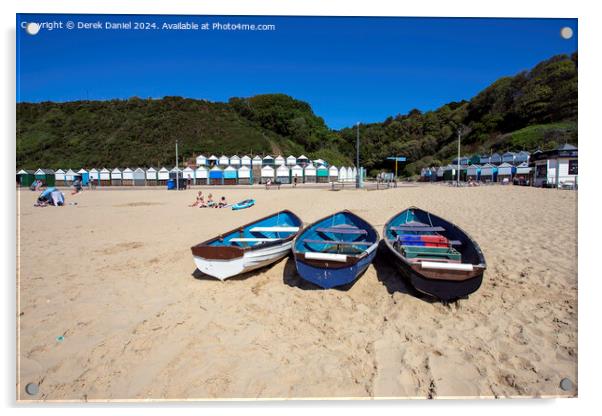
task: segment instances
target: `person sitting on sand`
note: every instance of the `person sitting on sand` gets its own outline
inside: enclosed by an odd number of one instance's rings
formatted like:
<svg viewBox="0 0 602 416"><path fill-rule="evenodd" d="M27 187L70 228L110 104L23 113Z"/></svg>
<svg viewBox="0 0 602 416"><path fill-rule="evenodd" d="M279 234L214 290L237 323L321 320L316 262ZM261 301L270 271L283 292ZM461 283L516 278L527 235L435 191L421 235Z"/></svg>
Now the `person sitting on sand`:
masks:
<svg viewBox="0 0 602 416"><path fill-rule="evenodd" d="M220 201L217 206L218 208L222 208L227 206L227 204L225 196L222 196L220 200Z"/></svg>
<svg viewBox="0 0 602 416"><path fill-rule="evenodd" d="M70 195L74 195L82 191L82 185L81 180L77 179L75 180L74 181L72 185L73 189L73 190Z"/></svg>
<svg viewBox="0 0 602 416"><path fill-rule="evenodd" d="M266 183L266 190L269 190L271 186L272 182L271 178L270 180L269 178Z"/></svg>
<svg viewBox="0 0 602 416"><path fill-rule="evenodd" d="M202 194L202 191L198 191L195 202L191 205L188 206L190 207L194 207L198 206L202 203L204 203L204 198Z"/></svg>
<svg viewBox="0 0 602 416"><path fill-rule="evenodd" d="M213 201L213 197L212 194L209 194L207 199L207 203L206 206L208 207L212 207L216 205L215 201Z"/></svg>

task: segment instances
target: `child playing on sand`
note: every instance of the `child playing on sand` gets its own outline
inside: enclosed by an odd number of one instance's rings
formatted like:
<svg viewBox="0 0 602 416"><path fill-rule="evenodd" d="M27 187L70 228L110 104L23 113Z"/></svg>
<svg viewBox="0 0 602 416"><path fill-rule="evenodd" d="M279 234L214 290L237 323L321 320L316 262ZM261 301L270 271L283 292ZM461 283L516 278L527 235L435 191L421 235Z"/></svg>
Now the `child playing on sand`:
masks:
<svg viewBox="0 0 602 416"><path fill-rule="evenodd" d="M227 204L225 196L222 196L220 200L220 201L217 206L218 208L222 208L226 206L227 206Z"/></svg>

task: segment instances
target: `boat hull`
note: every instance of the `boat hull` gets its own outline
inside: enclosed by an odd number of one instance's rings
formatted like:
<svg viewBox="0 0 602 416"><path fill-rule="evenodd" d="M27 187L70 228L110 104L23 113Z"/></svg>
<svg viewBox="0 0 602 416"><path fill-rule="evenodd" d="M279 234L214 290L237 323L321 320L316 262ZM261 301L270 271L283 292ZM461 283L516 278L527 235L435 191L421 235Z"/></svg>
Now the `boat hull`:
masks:
<svg viewBox="0 0 602 416"><path fill-rule="evenodd" d="M468 296L480 288L486 268L485 258L477 243L463 230L446 220L415 207L403 211L392 218L385 224L383 232L385 246L393 258L395 266L417 291L445 302L449 302ZM433 226L439 226L447 230L443 233L448 239L459 241L463 259L473 266L471 270L463 270L451 268L435 270L431 268L423 268L420 262L409 261L396 249L388 238L388 230L393 221L407 211L414 211L421 216L427 216Z"/></svg>
<svg viewBox="0 0 602 416"><path fill-rule="evenodd" d="M328 262L312 262L315 264L309 264L303 260L296 256L295 260L298 273L303 279L323 288L327 289L348 284L356 280L367 268L372 262L376 254L376 249L372 251L355 263L341 267L332 267Z"/></svg>
<svg viewBox="0 0 602 416"><path fill-rule="evenodd" d="M399 257L395 251L391 253L396 259L396 266L400 273L409 280L411 284L417 291L443 301L448 302L463 298L477 291L480 287L482 283L484 271L480 270L475 275L464 280L452 280L436 278L430 278L418 272L415 268Z"/></svg>
<svg viewBox="0 0 602 416"><path fill-rule="evenodd" d="M221 259L194 255L193 258L197 269L203 273L222 280L263 267L267 266L279 260L288 254L292 245L292 241L288 241L283 244L250 251L241 251L242 256L228 259Z"/></svg>

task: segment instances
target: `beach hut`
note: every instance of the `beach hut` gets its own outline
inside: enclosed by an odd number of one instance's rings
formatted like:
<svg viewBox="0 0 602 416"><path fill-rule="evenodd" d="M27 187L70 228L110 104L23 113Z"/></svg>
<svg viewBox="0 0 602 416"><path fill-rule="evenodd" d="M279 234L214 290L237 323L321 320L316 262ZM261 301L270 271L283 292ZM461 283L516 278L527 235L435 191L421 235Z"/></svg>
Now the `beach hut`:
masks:
<svg viewBox="0 0 602 416"><path fill-rule="evenodd" d="M520 185L529 185L532 169L526 161L516 166L516 172L514 176L513 183Z"/></svg>
<svg viewBox="0 0 602 416"><path fill-rule="evenodd" d="M16 174L17 177L17 181L20 187L29 187L34 182L35 178L35 171L31 170L21 169Z"/></svg>
<svg viewBox="0 0 602 416"><path fill-rule="evenodd" d="M146 173L144 169L140 167L139 167L134 170L133 175L133 182L134 186L145 186L146 184Z"/></svg>
<svg viewBox="0 0 602 416"><path fill-rule="evenodd" d="M219 166L223 168L228 167L230 163L229 164L229 159L227 156L223 155L219 158L218 162Z"/></svg>
<svg viewBox="0 0 602 416"><path fill-rule="evenodd" d="M211 155L207 160L208 166L212 167L218 164L219 159L214 155Z"/></svg>
<svg viewBox="0 0 602 416"><path fill-rule="evenodd" d="M341 182L346 182L347 180L347 168L345 167L341 167L339 170L338 176L338 180Z"/></svg>
<svg viewBox="0 0 602 416"><path fill-rule="evenodd" d="M516 154L513 152L506 152L502 154L502 163L507 163L513 165L515 164L516 160ZM498 174L501 175L501 173Z"/></svg>
<svg viewBox="0 0 602 416"><path fill-rule="evenodd" d="M292 167L296 165L297 163L297 158L291 155L290 156L286 158L286 165L290 167Z"/></svg>
<svg viewBox="0 0 602 416"><path fill-rule="evenodd" d="M325 165L324 166L328 167L328 166L327 162L322 159L317 159L312 161L315 166Z"/></svg>
<svg viewBox="0 0 602 416"><path fill-rule="evenodd" d="M234 166L229 166L224 169L223 174L223 184L226 185L236 185L237 183L237 170Z"/></svg>
<svg viewBox="0 0 602 416"><path fill-rule="evenodd" d="M482 165L484 165L490 163L490 159L491 159L489 155L481 155L480 158L479 164Z"/></svg>
<svg viewBox="0 0 602 416"><path fill-rule="evenodd" d="M89 182L89 171L87 171L87 170L83 168L76 172L79 177L80 175L82 185L85 186L87 186Z"/></svg>
<svg viewBox="0 0 602 416"><path fill-rule="evenodd" d="M470 179L474 180L479 181L481 177L481 166L477 164L472 164L467 167L467 178Z"/></svg>
<svg viewBox="0 0 602 416"><path fill-rule="evenodd" d="M437 173L438 169L435 167L431 167L430 170L431 172L430 177L430 181L433 182L437 180Z"/></svg>
<svg viewBox="0 0 602 416"><path fill-rule="evenodd" d="M296 163L303 168L309 164L309 159L304 155L302 155L298 157Z"/></svg>
<svg viewBox="0 0 602 416"><path fill-rule="evenodd" d="M329 173L328 168L323 165L319 165L316 171L317 182L320 183L328 183L329 175Z"/></svg>
<svg viewBox="0 0 602 416"><path fill-rule="evenodd" d="M78 178L81 178L79 174L74 170L73 169L69 169L65 172L64 179L64 183L67 187L72 185L74 180Z"/></svg>
<svg viewBox="0 0 602 416"><path fill-rule="evenodd" d="M487 163L481 166L481 180L485 182L496 182L497 180L497 168L494 164Z"/></svg>
<svg viewBox="0 0 602 416"><path fill-rule="evenodd" d="M196 169L195 174L195 184L206 185L207 185L208 181L208 169L204 166L200 166Z"/></svg>
<svg viewBox="0 0 602 416"><path fill-rule="evenodd" d="M576 189L578 178L578 148L569 144L564 144L553 150L543 151L537 151L532 154L530 158L529 166L533 168L534 179L533 181L535 186L546 186L561 187L570 186Z"/></svg>
<svg viewBox="0 0 602 416"><path fill-rule="evenodd" d="M502 163L502 159L501 155L497 153L493 153L490 157L490 159L489 163L496 166Z"/></svg>
<svg viewBox="0 0 602 416"><path fill-rule="evenodd" d="M247 155L244 155L241 159L241 166L251 166L252 159Z"/></svg>
<svg viewBox="0 0 602 416"><path fill-rule="evenodd" d="M356 181L358 172L356 167L353 167L352 171L352 175L353 181Z"/></svg>
<svg viewBox="0 0 602 416"><path fill-rule="evenodd" d="M133 175L134 171L128 167L129 168L125 168L122 172L122 185L125 186L133 186L134 182L134 178Z"/></svg>
<svg viewBox="0 0 602 416"><path fill-rule="evenodd" d="M161 186L165 186L170 178L170 171L166 167L162 167L157 173L157 185Z"/></svg>
<svg viewBox="0 0 602 416"><path fill-rule="evenodd" d="M307 183L316 183L317 181L317 170L315 166L311 163L310 163L304 167L304 182Z"/></svg>
<svg viewBox="0 0 602 416"><path fill-rule="evenodd" d="M158 185L158 170L153 167L151 167L146 170L145 177L146 181L146 185L150 186L154 186Z"/></svg>
<svg viewBox="0 0 602 416"><path fill-rule="evenodd" d="M461 167L463 165L468 166L470 163L470 159L467 157L463 156L461 157L460 158L460 163ZM458 158L454 158L456 159L453 159L451 164L457 167L458 163Z"/></svg>
<svg viewBox="0 0 602 416"><path fill-rule="evenodd" d="M41 181L44 186L55 186L55 172L51 169L46 169L38 168L34 173L34 175L35 179Z"/></svg>
<svg viewBox="0 0 602 416"><path fill-rule="evenodd" d="M518 165L526 162L527 164L529 161L530 157L530 153L526 151L521 151L517 153L515 159L515 163Z"/></svg>
<svg viewBox="0 0 602 416"><path fill-rule="evenodd" d="M209 170L209 184L212 185L222 185L223 183L223 171L219 166L215 166Z"/></svg>
<svg viewBox="0 0 602 416"><path fill-rule="evenodd" d="M291 174L291 181L295 182L293 178L297 178L297 183L303 183L303 169L302 167L298 165L294 165L294 166L290 168Z"/></svg>
<svg viewBox="0 0 602 416"><path fill-rule="evenodd" d="M507 182L511 182L516 169L514 166L507 162L504 162L498 166L498 177L497 182L503 182L505 178L506 180L507 178Z"/></svg>
<svg viewBox="0 0 602 416"><path fill-rule="evenodd" d="M355 180L355 178L353 174L353 169L351 167L347 167L347 172L346 177L347 175L347 181L350 182L354 182Z"/></svg>
<svg viewBox="0 0 602 416"><path fill-rule="evenodd" d="M111 185L114 186L121 186L123 181L123 177L122 170L118 168L114 168L111 172L110 176L111 180Z"/></svg>
<svg viewBox="0 0 602 416"><path fill-rule="evenodd" d="M450 164L445 167L444 166L443 179L445 181L452 181L457 179L456 176L456 168Z"/></svg>
<svg viewBox="0 0 602 416"><path fill-rule="evenodd" d="M445 168L443 167L438 167L436 173L436 181L443 181L444 171L445 173Z"/></svg>
<svg viewBox="0 0 602 416"><path fill-rule="evenodd" d="M196 157L196 166L206 166L207 164L207 157L203 155L200 155Z"/></svg>
<svg viewBox="0 0 602 416"><path fill-rule="evenodd" d="M100 175L99 177L99 172L96 168L92 168L89 172L89 179L92 185L98 185L99 183Z"/></svg>
<svg viewBox="0 0 602 416"><path fill-rule="evenodd" d="M230 166L232 166L236 169L238 169L241 165L241 160L239 156L238 155L234 155L230 157Z"/></svg>
<svg viewBox="0 0 602 416"><path fill-rule="evenodd" d="M187 184L187 186L189 186L195 183L195 170L193 167L187 166L182 171L182 175Z"/></svg>
<svg viewBox="0 0 602 416"><path fill-rule="evenodd" d="M335 165L329 167L329 172L328 174L329 178L329 182L335 182L338 180L339 170Z"/></svg>
<svg viewBox="0 0 602 416"><path fill-rule="evenodd" d="M261 184L265 184L270 178L273 182L275 178L275 171L273 167L272 166L266 165L261 168Z"/></svg>
<svg viewBox="0 0 602 416"><path fill-rule="evenodd" d="M287 184L291 183L290 169L284 164L277 166L276 173L276 180L282 184Z"/></svg>
<svg viewBox="0 0 602 416"><path fill-rule="evenodd" d="M111 184L111 172L110 170L106 168L102 168L99 173L100 183L101 186L110 186ZM58 181L58 176L57 178L57 183Z"/></svg>
<svg viewBox="0 0 602 416"><path fill-rule="evenodd" d="M262 158L259 156L255 156L252 160L252 174L253 178L261 178L261 176Z"/></svg>
<svg viewBox="0 0 602 416"><path fill-rule="evenodd" d="M274 160L275 167L276 166L282 166L286 164L286 161L284 157L280 155L278 155Z"/></svg>
<svg viewBox="0 0 602 416"><path fill-rule="evenodd" d="M65 172L64 170L59 168L55 172L55 185L58 186L64 186L65 184Z"/></svg>
<svg viewBox="0 0 602 416"><path fill-rule="evenodd" d="M469 165L476 165L480 164L480 162L481 156L477 154L473 154L469 159Z"/></svg>
<svg viewBox="0 0 602 416"><path fill-rule="evenodd" d="M248 185L252 184L252 174L251 176L252 171L250 167L246 165L242 165L238 170L238 184Z"/></svg>
<svg viewBox="0 0 602 416"><path fill-rule="evenodd" d="M262 160L262 167L265 166L271 166L273 167L275 165L273 156L267 155Z"/></svg>

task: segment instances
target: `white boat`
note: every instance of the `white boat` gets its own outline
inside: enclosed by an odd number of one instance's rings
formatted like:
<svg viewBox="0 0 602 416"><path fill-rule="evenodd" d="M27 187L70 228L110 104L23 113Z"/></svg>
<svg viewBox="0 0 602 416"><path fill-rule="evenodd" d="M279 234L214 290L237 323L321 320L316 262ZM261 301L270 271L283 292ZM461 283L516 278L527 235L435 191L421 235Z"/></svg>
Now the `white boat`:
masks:
<svg viewBox="0 0 602 416"><path fill-rule="evenodd" d="M294 239L302 229L302 222L292 211L284 210L230 231L194 246L191 249L196 267L200 272L222 280L266 266L288 255Z"/></svg>

